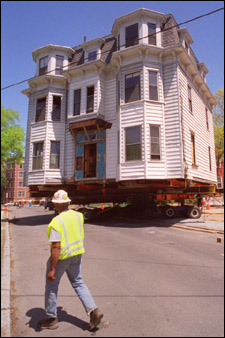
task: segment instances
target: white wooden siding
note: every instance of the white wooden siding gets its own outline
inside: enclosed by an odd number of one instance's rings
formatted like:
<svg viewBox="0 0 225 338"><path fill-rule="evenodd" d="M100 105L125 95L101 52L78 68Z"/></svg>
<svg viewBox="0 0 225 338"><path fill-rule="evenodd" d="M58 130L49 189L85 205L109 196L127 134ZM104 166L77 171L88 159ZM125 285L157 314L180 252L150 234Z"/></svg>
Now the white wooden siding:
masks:
<svg viewBox="0 0 225 338"><path fill-rule="evenodd" d="M214 140L213 119L212 114L210 111L210 107L206 106L197 90L191 81L180 67L178 72L179 76L180 91L182 99L183 128L184 140L184 151L187 167L187 178L192 179L199 178L203 180L208 180L216 183L217 179L216 173L215 150ZM195 135L195 144L196 166L192 165L191 135L192 131ZM193 113L189 112L188 99L188 84L191 88ZM212 171L209 170L209 154L208 149L209 145L211 149L211 155ZM209 130L207 130L205 109L208 109Z"/></svg>
<svg viewBox="0 0 225 338"><path fill-rule="evenodd" d="M167 178L183 178L182 148L181 127L180 121L179 102L178 78L177 77L177 64L175 61L174 63L164 64L163 67L163 77L164 95L165 109L164 107L165 115L165 156L167 171Z"/></svg>

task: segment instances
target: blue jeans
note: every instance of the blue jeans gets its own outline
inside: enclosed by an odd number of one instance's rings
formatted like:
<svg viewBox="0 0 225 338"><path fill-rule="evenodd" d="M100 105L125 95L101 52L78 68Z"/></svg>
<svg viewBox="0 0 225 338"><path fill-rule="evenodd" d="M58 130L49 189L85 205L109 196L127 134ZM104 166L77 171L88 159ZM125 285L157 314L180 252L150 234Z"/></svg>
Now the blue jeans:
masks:
<svg viewBox="0 0 225 338"><path fill-rule="evenodd" d="M48 318L53 317L57 317L57 295L59 283L61 278L65 271L70 282L82 303L88 315L93 310L97 307L93 298L87 286L83 282L81 272L81 261L82 255L78 255L62 260L58 260L55 271L55 277L56 277L54 281L48 281L47 275L50 270L51 266L51 256L47 263L46 275L45 296L45 308L46 314Z"/></svg>

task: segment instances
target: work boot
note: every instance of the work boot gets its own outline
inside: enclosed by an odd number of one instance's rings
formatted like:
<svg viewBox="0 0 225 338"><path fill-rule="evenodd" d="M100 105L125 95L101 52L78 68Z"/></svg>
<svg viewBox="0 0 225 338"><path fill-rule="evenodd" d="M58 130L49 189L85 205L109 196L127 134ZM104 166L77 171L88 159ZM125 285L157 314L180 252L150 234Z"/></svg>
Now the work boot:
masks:
<svg viewBox="0 0 225 338"><path fill-rule="evenodd" d="M52 318L47 318L43 320L39 321L37 325L39 329L43 330L44 329L52 329L50 330L57 329L58 327L58 317L50 317Z"/></svg>
<svg viewBox="0 0 225 338"><path fill-rule="evenodd" d="M89 331L93 330L95 328L100 324L101 320L103 317L103 315L98 308L94 309L90 314L90 318Z"/></svg>

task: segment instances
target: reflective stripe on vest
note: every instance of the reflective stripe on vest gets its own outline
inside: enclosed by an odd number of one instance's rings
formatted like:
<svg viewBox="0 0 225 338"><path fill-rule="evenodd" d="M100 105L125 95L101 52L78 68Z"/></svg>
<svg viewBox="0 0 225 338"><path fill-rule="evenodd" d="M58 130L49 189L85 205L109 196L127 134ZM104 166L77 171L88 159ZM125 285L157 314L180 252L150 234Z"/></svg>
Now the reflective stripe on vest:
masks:
<svg viewBox="0 0 225 338"><path fill-rule="evenodd" d="M66 243L66 246L60 248L60 251L66 250L65 252L61 253L60 252L60 257L67 255L70 257L71 257L71 253L78 251L84 248L83 244L80 246L73 249L71 249L69 248L75 245L75 244L82 243L84 238L82 236L82 232L81 221L79 215L75 212L76 215L78 219L79 223L80 233L81 239L74 242L70 244L68 242L67 234L64 223L60 217L58 215L57 218L60 223L61 223L63 230Z"/></svg>

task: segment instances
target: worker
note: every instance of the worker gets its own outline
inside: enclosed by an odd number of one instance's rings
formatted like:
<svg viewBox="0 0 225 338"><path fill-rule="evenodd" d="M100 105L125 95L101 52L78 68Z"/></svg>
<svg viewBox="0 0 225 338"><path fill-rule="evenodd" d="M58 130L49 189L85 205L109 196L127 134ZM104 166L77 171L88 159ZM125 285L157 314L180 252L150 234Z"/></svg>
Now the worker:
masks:
<svg viewBox="0 0 225 338"><path fill-rule="evenodd" d="M51 255L47 263L45 293L45 306L46 318L38 322L39 329L55 329L58 327L57 306L57 293L60 280L65 271L70 282L82 303L86 311L87 315L90 315L90 319L89 330L91 331L99 325L103 316L103 315L98 308L88 288L83 282L81 272L81 264L82 254L85 252L84 247L84 243L83 214L72 210L68 210L70 200L66 191L62 190L58 190L54 195L52 200L59 215L53 218L47 229L47 233L51 246Z"/></svg>

